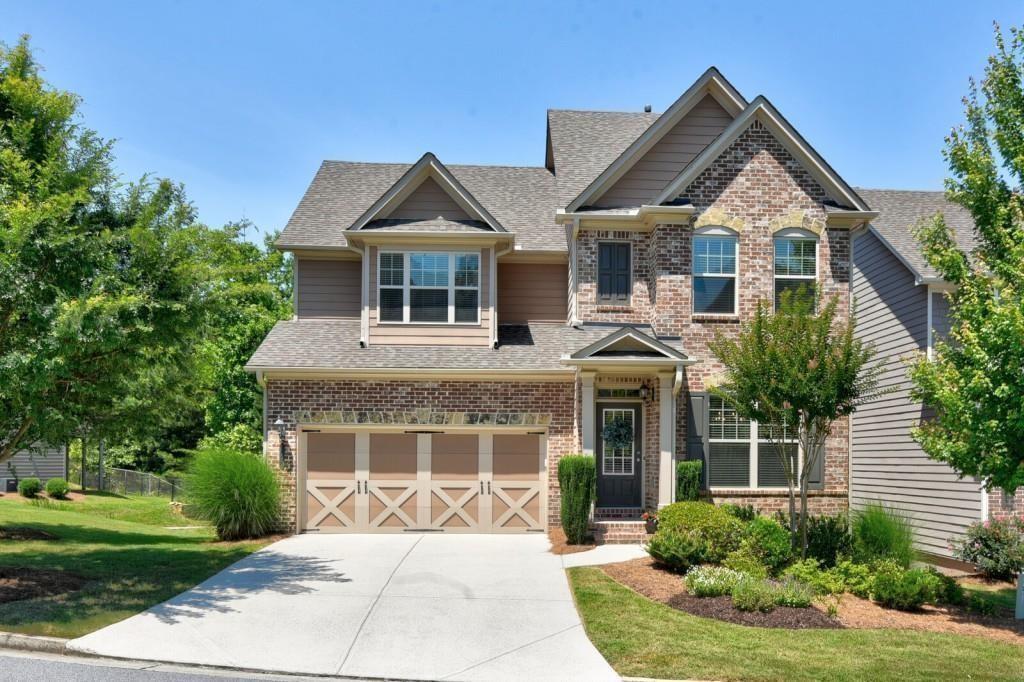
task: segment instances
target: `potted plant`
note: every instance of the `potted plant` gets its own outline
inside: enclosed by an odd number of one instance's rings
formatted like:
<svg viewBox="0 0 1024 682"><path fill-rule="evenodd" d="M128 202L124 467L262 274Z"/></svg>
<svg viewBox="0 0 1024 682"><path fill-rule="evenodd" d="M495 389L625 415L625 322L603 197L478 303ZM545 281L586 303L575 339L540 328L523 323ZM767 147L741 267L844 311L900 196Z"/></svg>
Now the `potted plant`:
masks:
<svg viewBox="0 0 1024 682"><path fill-rule="evenodd" d="M642 518L645 522L646 534L654 534L658 528L658 518L656 512L648 511L643 511Z"/></svg>

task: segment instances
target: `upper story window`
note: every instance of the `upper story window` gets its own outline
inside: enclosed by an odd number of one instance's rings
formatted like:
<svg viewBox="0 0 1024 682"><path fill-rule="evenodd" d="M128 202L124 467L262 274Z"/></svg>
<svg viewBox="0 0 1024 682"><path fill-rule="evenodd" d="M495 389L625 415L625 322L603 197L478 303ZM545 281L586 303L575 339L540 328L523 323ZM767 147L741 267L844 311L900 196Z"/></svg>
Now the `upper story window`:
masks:
<svg viewBox="0 0 1024 682"><path fill-rule="evenodd" d="M777 309L780 305L782 293L786 291L793 291L795 295L806 296L813 300L817 275L817 259L818 241L813 235L799 230L792 230L778 234L774 240L774 301Z"/></svg>
<svg viewBox="0 0 1024 682"><path fill-rule="evenodd" d="M700 314L713 314L736 315L738 310L737 274L738 250L738 237L730 231L723 228L704 228L693 236L693 312Z"/></svg>
<svg viewBox="0 0 1024 682"><path fill-rule="evenodd" d="M450 324L454 323L479 324L480 253L416 252L380 252L379 259L378 319L382 322Z"/></svg>
<svg viewBox="0 0 1024 682"><path fill-rule="evenodd" d="M598 302L608 304L629 304L631 288L631 244L627 242L600 242L598 246Z"/></svg>

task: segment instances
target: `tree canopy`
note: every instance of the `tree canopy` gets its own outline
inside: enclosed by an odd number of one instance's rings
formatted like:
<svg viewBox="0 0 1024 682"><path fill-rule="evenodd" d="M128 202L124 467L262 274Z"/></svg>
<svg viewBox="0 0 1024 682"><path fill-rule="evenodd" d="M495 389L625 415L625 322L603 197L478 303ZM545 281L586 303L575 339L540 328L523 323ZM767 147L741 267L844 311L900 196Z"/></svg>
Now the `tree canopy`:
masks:
<svg viewBox="0 0 1024 682"><path fill-rule="evenodd" d="M934 409L934 418L923 421L912 433L929 457L948 464L962 475L983 477L989 485L1011 491L1024 484L1024 254L1024 37L1019 29L1011 29L1008 37L995 27L996 52L989 59L980 84L972 80L964 104L966 123L953 130L947 138L944 153L952 175L946 182L947 198L970 212L975 225L976 248L969 254L960 249L942 215L919 226L916 232L929 263L956 289L949 295L953 322L948 340L936 342L933 361L923 356L912 365L913 397Z"/></svg>

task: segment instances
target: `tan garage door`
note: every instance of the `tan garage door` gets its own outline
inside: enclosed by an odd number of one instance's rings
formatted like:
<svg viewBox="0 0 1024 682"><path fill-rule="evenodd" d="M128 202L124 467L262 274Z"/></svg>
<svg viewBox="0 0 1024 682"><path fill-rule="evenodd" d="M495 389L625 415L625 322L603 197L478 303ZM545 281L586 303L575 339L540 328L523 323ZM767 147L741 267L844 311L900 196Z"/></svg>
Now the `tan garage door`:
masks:
<svg viewBox="0 0 1024 682"><path fill-rule="evenodd" d="M429 530L451 532L518 532L544 529L545 436L536 434L489 433L353 433L306 431L300 441L300 475L304 480L305 499L300 498L300 530L322 532L397 532L413 530Z"/></svg>

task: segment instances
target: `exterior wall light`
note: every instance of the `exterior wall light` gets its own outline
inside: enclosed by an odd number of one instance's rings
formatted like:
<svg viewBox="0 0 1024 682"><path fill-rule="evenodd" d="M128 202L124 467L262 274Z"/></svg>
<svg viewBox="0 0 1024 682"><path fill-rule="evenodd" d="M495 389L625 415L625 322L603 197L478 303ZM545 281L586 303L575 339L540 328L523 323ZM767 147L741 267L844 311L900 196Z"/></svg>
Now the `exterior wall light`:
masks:
<svg viewBox="0 0 1024 682"><path fill-rule="evenodd" d="M283 467L285 460L286 426L282 419L278 418L274 423L274 427L276 428L279 440L279 464Z"/></svg>

